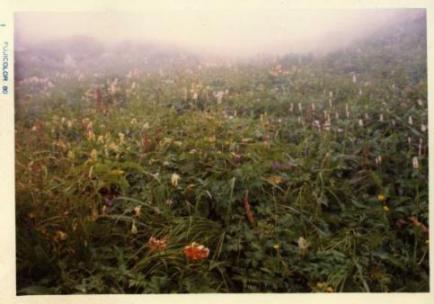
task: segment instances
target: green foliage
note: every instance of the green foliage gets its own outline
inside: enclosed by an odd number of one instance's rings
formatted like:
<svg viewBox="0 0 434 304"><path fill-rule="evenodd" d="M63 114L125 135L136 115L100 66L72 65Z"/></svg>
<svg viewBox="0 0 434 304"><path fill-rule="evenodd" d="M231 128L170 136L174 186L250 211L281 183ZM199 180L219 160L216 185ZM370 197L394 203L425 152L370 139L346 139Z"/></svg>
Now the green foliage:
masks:
<svg viewBox="0 0 434 304"><path fill-rule="evenodd" d="M49 94L32 95L32 104L18 98L16 126L16 176L17 274L19 294L259 292L302 292L347 291L356 292L425 291L429 289L428 234L428 168L427 133L420 127L427 124L426 73L416 74L414 68L426 60L420 54L407 63L407 54L380 52L370 45L365 52L347 52L322 58L281 59L281 72L275 72L276 65L196 68L191 72L178 71L171 74L150 74L135 80L123 79L119 82L121 104L115 101L104 110L84 98L87 87L73 78L58 82ZM210 248L209 258L197 262L187 261L182 249L193 241ZM150 237L167 240L167 248L154 252L147 243ZM230 90L219 104L212 95L212 91ZM198 90L200 97L184 96L184 90ZM357 82L352 82L352 72L357 73ZM248 207L254 218L248 218ZM174 182L174 173L181 177ZM412 160L417 156L416 169ZM134 80L135 90L130 89Z"/></svg>

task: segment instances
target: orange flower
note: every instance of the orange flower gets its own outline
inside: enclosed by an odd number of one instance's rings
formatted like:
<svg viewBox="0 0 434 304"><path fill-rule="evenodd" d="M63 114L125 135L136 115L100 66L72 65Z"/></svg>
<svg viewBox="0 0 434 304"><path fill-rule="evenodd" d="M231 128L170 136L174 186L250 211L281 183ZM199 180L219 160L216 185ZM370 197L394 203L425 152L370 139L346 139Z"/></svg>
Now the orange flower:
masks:
<svg viewBox="0 0 434 304"><path fill-rule="evenodd" d="M188 260L195 261L197 261L202 260L208 258L210 250L206 247L195 242L194 242L189 245L184 247L184 253Z"/></svg>
<svg viewBox="0 0 434 304"><path fill-rule="evenodd" d="M148 240L148 245L151 251L162 251L166 249L167 245L166 239L163 239L159 240L154 237L150 237L149 242Z"/></svg>

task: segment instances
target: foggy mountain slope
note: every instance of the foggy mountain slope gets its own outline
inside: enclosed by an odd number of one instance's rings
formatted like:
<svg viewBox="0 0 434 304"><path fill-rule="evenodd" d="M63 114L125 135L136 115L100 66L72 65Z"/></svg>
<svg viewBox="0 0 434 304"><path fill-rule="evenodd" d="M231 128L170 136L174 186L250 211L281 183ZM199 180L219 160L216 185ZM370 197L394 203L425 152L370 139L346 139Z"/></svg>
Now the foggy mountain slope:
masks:
<svg viewBox="0 0 434 304"><path fill-rule="evenodd" d="M16 38L16 79L18 80L33 76L49 77L55 73L70 73L72 69L79 73L92 74L123 75L134 69L138 69L145 72L157 72L162 69L188 69L218 58L206 53L200 55L189 49L147 41L141 42L129 40L107 43L90 36L78 35L66 38L41 41L29 45L18 36ZM426 73L426 19L424 14L400 20L387 25L368 36L352 42L333 51L328 50L326 55L323 51L307 53L289 53L285 56L281 56L279 62L284 65L291 63L313 63L333 73L372 73L371 77L385 77L394 69L403 68L414 81L423 78ZM256 56L247 60L251 64L256 65L264 63ZM323 42L324 47L340 37L328 36Z"/></svg>
<svg viewBox="0 0 434 304"><path fill-rule="evenodd" d="M426 20L425 15L412 18L383 29L366 38L357 41L349 47L335 52L326 56L321 60L327 69L331 71L348 73L369 74L372 78L379 77L389 77L390 73L394 73L400 70L409 76L411 80L416 82L426 77L427 69L427 49Z"/></svg>
<svg viewBox="0 0 434 304"><path fill-rule="evenodd" d="M140 43L129 41L120 42L110 45L104 44L96 38L85 36L75 36L59 40L53 40L30 45L23 43L18 43L15 53L16 59L16 79L19 80L27 77L36 76L44 76L46 77L55 72L70 72L71 68L84 73L124 74L133 69L139 69L146 72L153 72L157 71L161 68L186 67L199 62L198 56L184 50L148 43Z"/></svg>

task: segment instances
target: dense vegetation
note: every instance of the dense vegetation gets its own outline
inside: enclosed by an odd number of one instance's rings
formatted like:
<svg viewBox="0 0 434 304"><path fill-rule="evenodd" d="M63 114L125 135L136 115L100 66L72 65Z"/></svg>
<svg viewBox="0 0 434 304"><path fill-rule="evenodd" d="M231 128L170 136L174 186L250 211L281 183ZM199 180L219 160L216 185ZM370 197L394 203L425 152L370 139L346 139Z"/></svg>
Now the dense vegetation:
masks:
<svg viewBox="0 0 434 304"><path fill-rule="evenodd" d="M302 292L356 292L429 291L428 214L427 86L426 79L426 29L424 20L415 20L399 32L394 29L324 57L290 55L276 60L233 65L199 66L145 73L135 69L126 76L73 72L66 74L50 71L52 77L28 75L17 84L16 150L17 289L19 294L73 293Z"/></svg>

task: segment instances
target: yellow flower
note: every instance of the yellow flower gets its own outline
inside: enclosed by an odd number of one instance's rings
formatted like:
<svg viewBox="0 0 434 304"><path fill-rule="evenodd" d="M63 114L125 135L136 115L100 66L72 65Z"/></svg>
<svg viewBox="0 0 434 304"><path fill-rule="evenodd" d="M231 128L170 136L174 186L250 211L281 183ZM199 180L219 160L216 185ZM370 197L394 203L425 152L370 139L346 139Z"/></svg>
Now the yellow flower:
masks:
<svg viewBox="0 0 434 304"><path fill-rule="evenodd" d="M177 187L178 185L179 179L180 181L180 176L178 174L174 173L173 173L171 177L171 182L174 187Z"/></svg>
<svg viewBox="0 0 434 304"><path fill-rule="evenodd" d="M68 235L64 232L60 230L57 230L55 233L54 239L57 241L63 241L67 239L68 237Z"/></svg>
<svg viewBox="0 0 434 304"><path fill-rule="evenodd" d="M383 208L385 212L389 212L390 210L388 206L386 204Z"/></svg>
<svg viewBox="0 0 434 304"><path fill-rule="evenodd" d="M384 202L385 200L385 196L383 194L379 194L377 197L377 198L380 202Z"/></svg>
<svg viewBox="0 0 434 304"><path fill-rule="evenodd" d="M275 175L273 176L271 176L267 178L267 181L272 184L274 185L278 185L282 183L283 182L283 178L281 176Z"/></svg>
<svg viewBox="0 0 434 304"><path fill-rule="evenodd" d="M116 176L120 176L124 174L124 171L119 169L115 169L110 172L112 176L113 175Z"/></svg>
<svg viewBox="0 0 434 304"><path fill-rule="evenodd" d="M280 244L276 243L278 244L274 244L273 247L275 250L279 250L280 248Z"/></svg>

